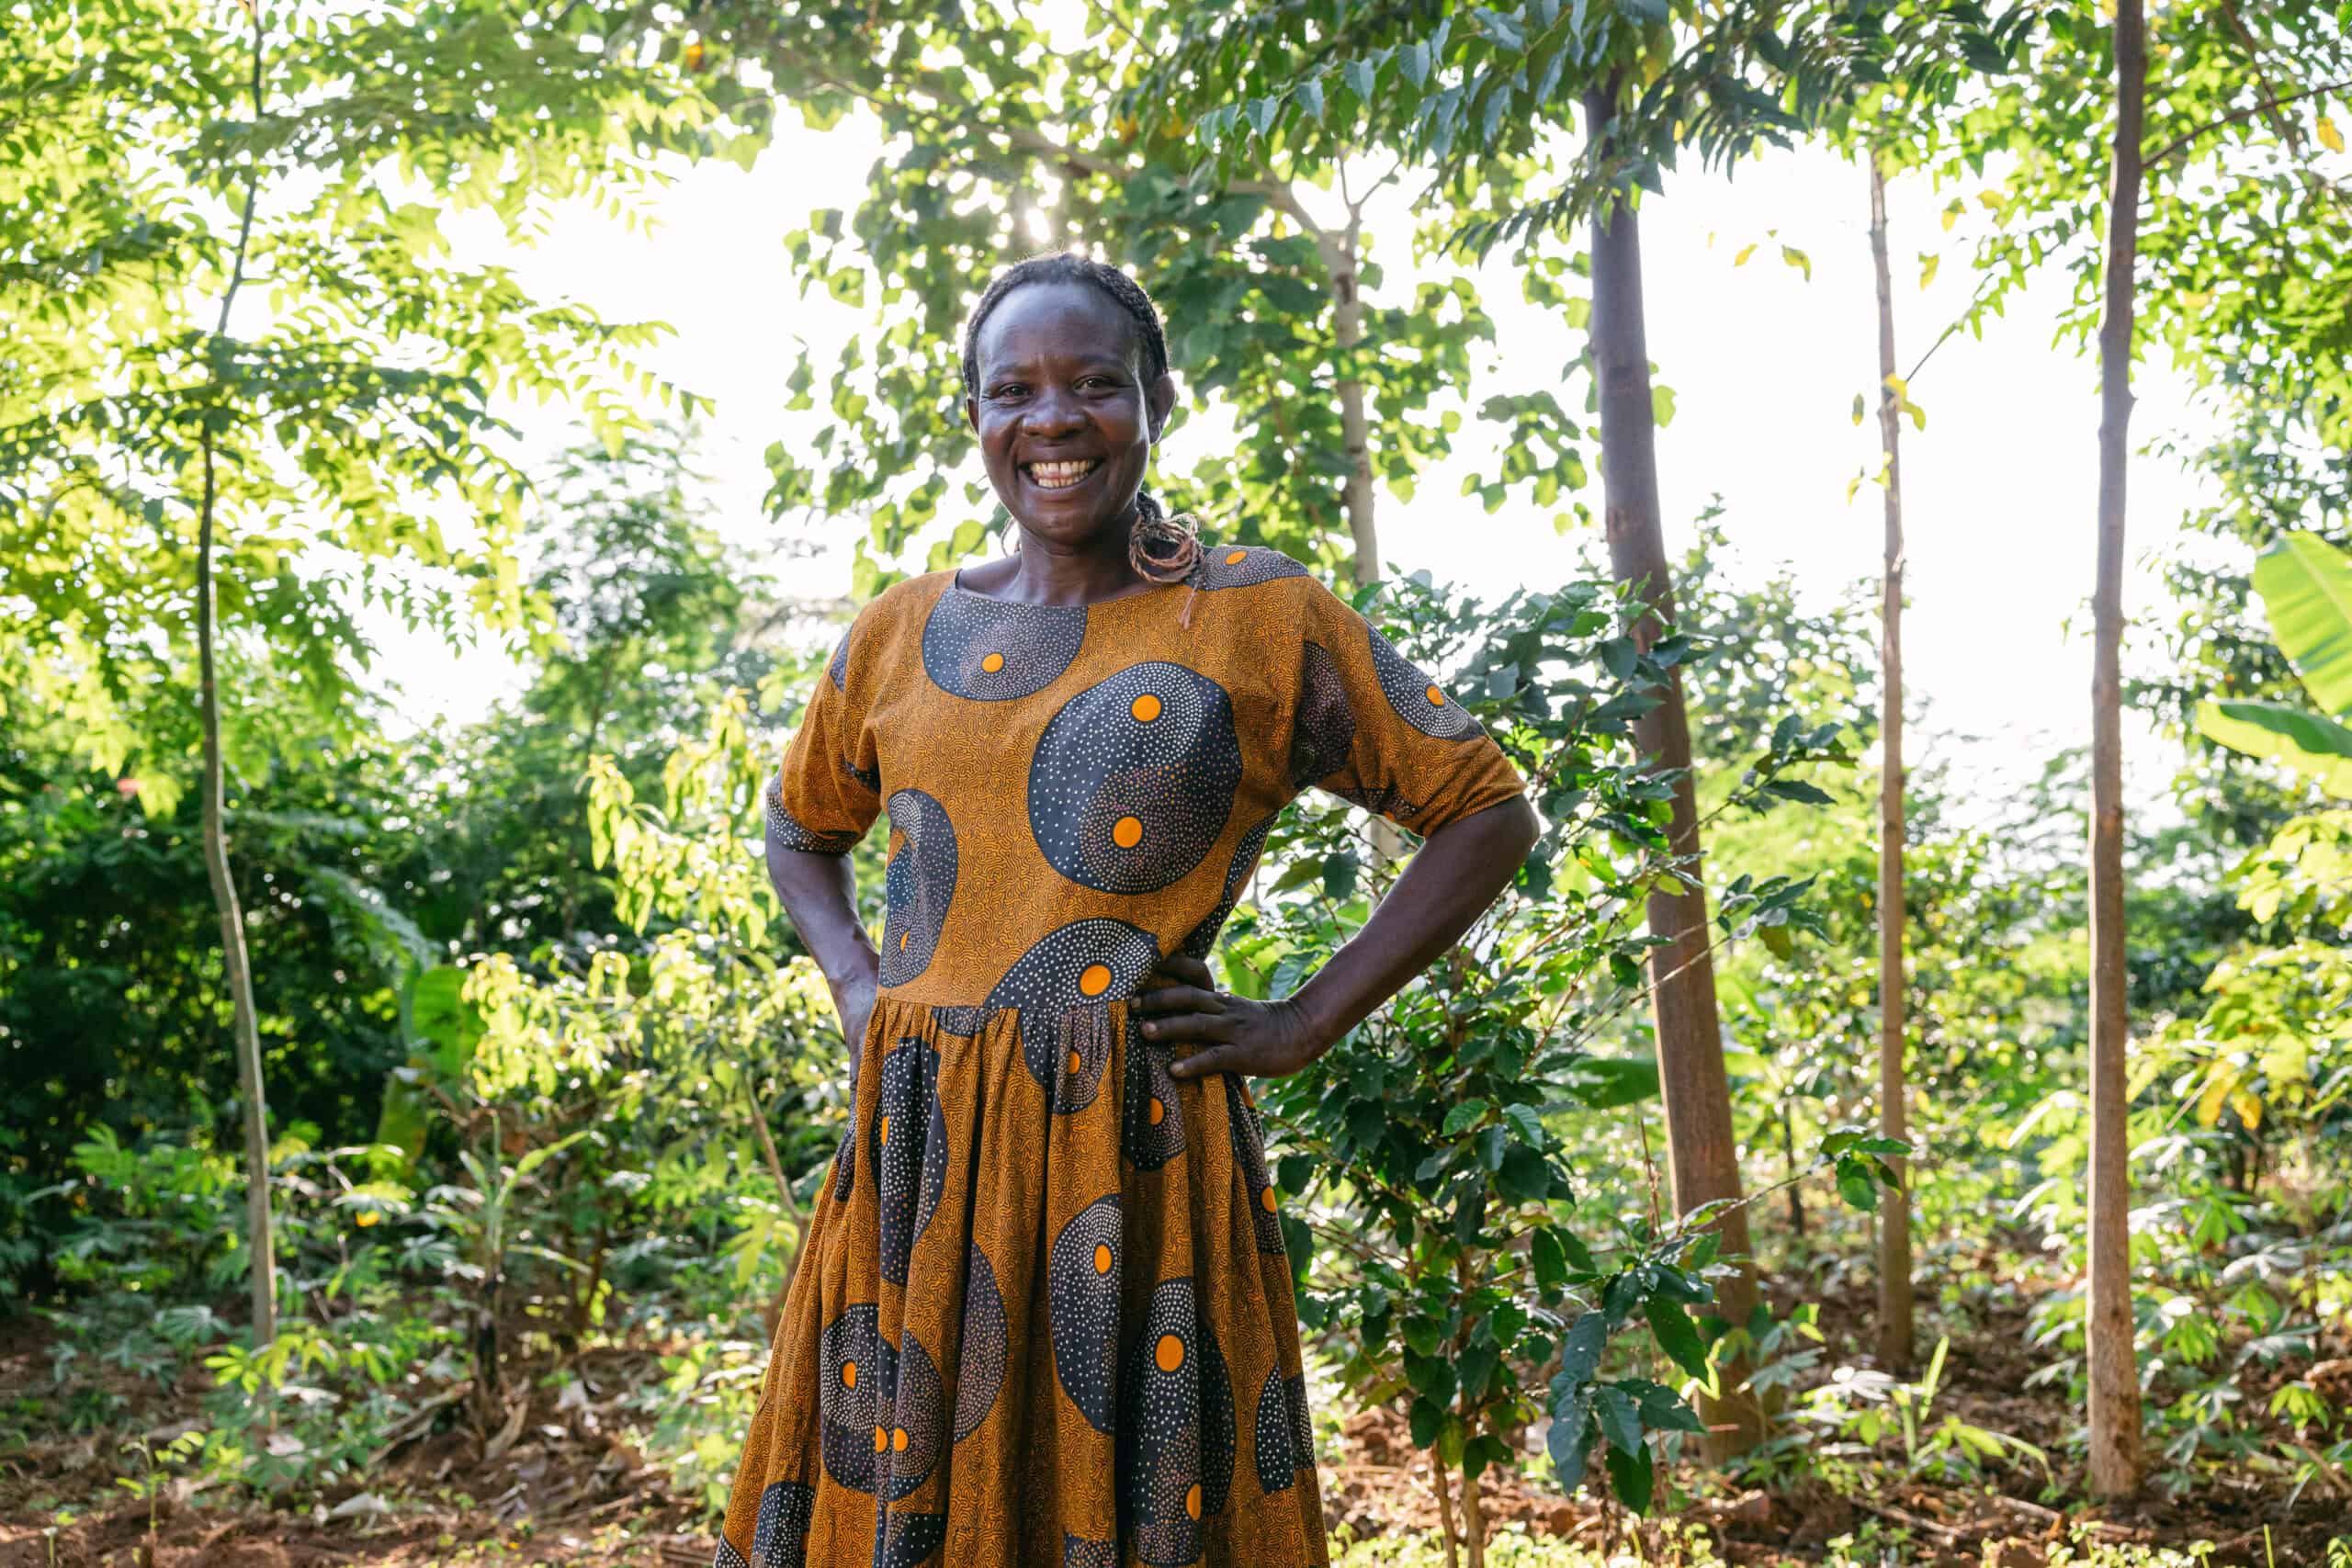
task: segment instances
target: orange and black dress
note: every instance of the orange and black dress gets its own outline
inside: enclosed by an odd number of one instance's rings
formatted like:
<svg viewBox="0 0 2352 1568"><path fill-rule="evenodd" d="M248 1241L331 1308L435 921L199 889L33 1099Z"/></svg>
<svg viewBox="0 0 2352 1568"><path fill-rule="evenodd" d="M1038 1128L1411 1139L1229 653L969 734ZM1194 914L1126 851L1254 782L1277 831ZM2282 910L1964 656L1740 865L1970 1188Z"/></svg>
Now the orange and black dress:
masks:
<svg viewBox="0 0 2352 1568"><path fill-rule="evenodd" d="M890 828L877 1000L867 1029L852 1122L815 1208L727 1513L718 1568L1015 1568L1328 1562L1291 1280L1253 1099L1238 1077L1175 1081L1169 1053L1132 1030L1126 1002L1163 953L1207 954L1284 803L1315 784L1421 832L1517 795L1522 782L1477 723L1298 563L1272 549L1214 547L1192 581L1078 607L1016 604L973 593L943 571L898 583L864 608L822 674L767 800L768 833L794 850L843 853L887 811Z"/></svg>

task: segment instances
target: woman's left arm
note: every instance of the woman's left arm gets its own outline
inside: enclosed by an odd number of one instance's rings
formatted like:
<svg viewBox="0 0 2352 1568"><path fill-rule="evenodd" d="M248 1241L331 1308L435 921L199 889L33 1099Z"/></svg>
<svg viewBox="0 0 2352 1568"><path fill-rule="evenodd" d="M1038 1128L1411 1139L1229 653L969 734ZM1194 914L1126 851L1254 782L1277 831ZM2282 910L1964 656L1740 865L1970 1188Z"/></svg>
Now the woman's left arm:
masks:
<svg viewBox="0 0 2352 1568"><path fill-rule="evenodd" d="M1452 946L1502 891L1541 833L1540 822L1522 795L1448 822L1430 834L1366 924L1292 997L1262 1003L1216 991L1206 963L1176 954L1161 961L1156 975L1164 984L1140 994L1133 1006L1147 1017L1141 1031L1154 1043L1202 1046L1170 1066L1180 1079L1221 1072L1278 1077L1297 1071L1315 1060Z"/></svg>

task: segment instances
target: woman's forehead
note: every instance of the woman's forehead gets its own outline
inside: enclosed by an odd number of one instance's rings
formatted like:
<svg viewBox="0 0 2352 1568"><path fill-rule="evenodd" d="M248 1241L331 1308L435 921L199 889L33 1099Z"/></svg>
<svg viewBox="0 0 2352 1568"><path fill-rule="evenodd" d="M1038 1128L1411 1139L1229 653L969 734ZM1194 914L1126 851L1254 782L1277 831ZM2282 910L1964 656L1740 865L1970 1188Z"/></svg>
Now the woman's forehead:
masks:
<svg viewBox="0 0 2352 1568"><path fill-rule="evenodd" d="M1101 356L1128 363L1138 345L1135 322L1125 309L1102 290L1080 281L1052 280L1021 284L1002 298L985 321L975 349L979 364L1041 357Z"/></svg>

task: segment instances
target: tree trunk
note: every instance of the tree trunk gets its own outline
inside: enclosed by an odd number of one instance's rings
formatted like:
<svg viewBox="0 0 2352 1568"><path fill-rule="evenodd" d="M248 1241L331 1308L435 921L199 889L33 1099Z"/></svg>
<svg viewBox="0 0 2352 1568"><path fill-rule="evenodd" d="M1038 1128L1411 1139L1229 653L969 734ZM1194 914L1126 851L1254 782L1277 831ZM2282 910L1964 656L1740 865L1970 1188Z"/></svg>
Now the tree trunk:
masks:
<svg viewBox="0 0 2352 1568"><path fill-rule="evenodd" d="M1657 1055L1668 1128L1669 1176L1679 1213L1742 1195L1742 1186L1715 995L1687 716L1679 669L1670 674L1658 706L1636 722L1636 744L1674 775L1669 837L1683 885L1661 887L1648 896L1648 927L1666 942L1650 953L1650 973ZM1637 617L1631 631L1645 649L1662 635L1675 610L1663 538L1636 214L1625 199L1601 202L1591 223L1591 353L1598 384L1606 526L1612 573L1634 585L1653 612ZM1743 1353L1721 1366L1723 1396L1702 1400L1709 1460L1719 1461L1754 1446L1763 1436L1762 1412L1747 1382L1749 1362ZM1746 1329L1757 1298L1746 1213L1734 1207L1717 1222L1723 1253L1738 1260L1738 1272L1718 1286L1717 1312L1736 1329ZM1598 140L1613 116L1614 83L1585 98L1590 133Z"/></svg>
<svg viewBox="0 0 2352 1568"><path fill-rule="evenodd" d="M1462 1507L1465 1568L1485 1568L1486 1560L1485 1551L1487 1529L1483 1508L1482 1488L1479 1478L1464 1472L1462 1488Z"/></svg>
<svg viewBox="0 0 2352 1568"><path fill-rule="evenodd" d="M2092 715L2092 810L2089 835L2090 1006L2087 1365L2090 1483L2094 1495L2109 1499L2129 1497L2138 1491L2142 1459L2141 1416L2130 1271L2127 965L2122 854L2123 829L2120 670L2136 254L2146 62L2142 0L2117 0L2114 33L2117 105L2103 310L2099 333L2102 411L2100 430Z"/></svg>
<svg viewBox="0 0 2352 1568"><path fill-rule="evenodd" d="M1882 624L1882 759L1878 926L1880 954L1880 1122L1883 1135L1907 1139L1907 1094L1905 1056L1905 979L1904 944L1905 822L1901 643L1905 550L1899 450L1902 400L1898 393L1883 172L1874 151L1870 157L1871 240L1876 287L1884 531ZM1895 1162L1905 1184L1899 1191L1882 1194L1878 1236L1879 1289L1878 1354L1883 1369L1907 1372L1915 1357L1910 1211L1906 1165Z"/></svg>
<svg viewBox="0 0 2352 1568"><path fill-rule="evenodd" d="M275 1270L267 1114L249 957L239 897L229 866L224 821L224 776L216 667L213 554L217 490L212 436L208 426L201 442L202 489L196 567L196 601L199 668L199 718L202 739L201 847L221 931L224 971L232 1003L232 1036L238 1066L245 1146L253 1339L258 1347L275 1338Z"/></svg>
<svg viewBox="0 0 2352 1568"><path fill-rule="evenodd" d="M1447 1464L1436 1447L1429 1450L1434 1490L1436 1494L1445 1551L1446 1568L1459 1568L1458 1534L1449 1484Z"/></svg>
<svg viewBox="0 0 2352 1568"><path fill-rule="evenodd" d="M1349 469L1343 494L1353 551L1353 574L1358 586L1378 581L1382 571L1374 518L1374 497L1369 455L1369 423L1363 381L1358 376L1343 374L1338 381L1343 446ZM1342 239L1326 252L1335 300L1334 340L1342 358L1363 339L1363 313L1358 270L1359 227L1352 220Z"/></svg>

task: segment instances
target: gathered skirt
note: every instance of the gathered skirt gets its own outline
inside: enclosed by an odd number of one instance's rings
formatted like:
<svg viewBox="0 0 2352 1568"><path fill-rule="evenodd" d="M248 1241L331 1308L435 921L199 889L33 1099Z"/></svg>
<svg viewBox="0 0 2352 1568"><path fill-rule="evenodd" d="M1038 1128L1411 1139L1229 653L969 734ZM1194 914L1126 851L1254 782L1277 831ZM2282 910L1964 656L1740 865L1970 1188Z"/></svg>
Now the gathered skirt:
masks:
<svg viewBox="0 0 2352 1568"><path fill-rule="evenodd" d="M1134 1032L1124 1002L1094 1003L1050 1019L1005 1009L925 1007L883 996L868 1025L851 1123L811 1216L727 1511L718 1567L1177 1568L1190 1563L1286 1568L1328 1562L1289 1267L1254 1100L1238 1077L1175 1080L1169 1053Z"/></svg>

